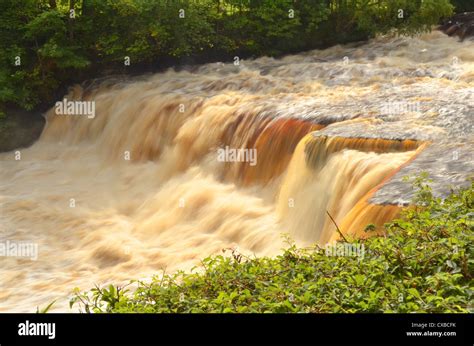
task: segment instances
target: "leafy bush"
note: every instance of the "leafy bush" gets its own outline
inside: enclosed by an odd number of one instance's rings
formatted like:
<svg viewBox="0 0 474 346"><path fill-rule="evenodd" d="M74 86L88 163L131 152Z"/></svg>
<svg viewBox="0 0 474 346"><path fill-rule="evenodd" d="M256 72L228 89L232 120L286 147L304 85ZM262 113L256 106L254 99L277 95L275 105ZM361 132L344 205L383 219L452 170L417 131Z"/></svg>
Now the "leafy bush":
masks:
<svg viewBox="0 0 474 346"><path fill-rule="evenodd" d="M188 273L180 272L153 278L151 283L137 282L138 288L132 292L125 287L95 288L88 292L81 292L77 289L69 305L79 307L81 311L92 312L196 313L201 312L227 313L232 312L330 312L334 313L373 312L473 312L473 266L474 222L473 217L474 183L468 188L456 191L444 200L434 197L425 178L417 178L414 183L417 189L416 205L404 211L403 217L385 225L386 235L362 240L349 240L349 246L364 246L365 257L328 256L325 249L317 247L300 249L292 245L276 258L248 258L234 251L230 257L218 256L206 258L196 272Z"/></svg>

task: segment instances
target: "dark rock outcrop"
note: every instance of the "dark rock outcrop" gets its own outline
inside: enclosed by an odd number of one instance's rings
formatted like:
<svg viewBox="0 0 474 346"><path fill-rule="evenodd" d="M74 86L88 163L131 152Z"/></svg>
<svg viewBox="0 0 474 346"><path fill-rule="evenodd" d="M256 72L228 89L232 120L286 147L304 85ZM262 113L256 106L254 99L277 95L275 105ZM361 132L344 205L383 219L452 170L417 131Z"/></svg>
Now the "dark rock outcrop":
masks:
<svg viewBox="0 0 474 346"><path fill-rule="evenodd" d="M466 12L464 13L459 13L455 15L451 18L445 21L440 25L438 29L450 36L458 36L462 41L469 37L474 37L474 12Z"/></svg>
<svg viewBox="0 0 474 346"><path fill-rule="evenodd" d="M29 146L35 142L40 136L45 124L45 120L41 113L32 111L27 111L19 109L8 109L6 112L7 115L5 119L0 120L0 152L7 152L19 148L24 148Z"/></svg>

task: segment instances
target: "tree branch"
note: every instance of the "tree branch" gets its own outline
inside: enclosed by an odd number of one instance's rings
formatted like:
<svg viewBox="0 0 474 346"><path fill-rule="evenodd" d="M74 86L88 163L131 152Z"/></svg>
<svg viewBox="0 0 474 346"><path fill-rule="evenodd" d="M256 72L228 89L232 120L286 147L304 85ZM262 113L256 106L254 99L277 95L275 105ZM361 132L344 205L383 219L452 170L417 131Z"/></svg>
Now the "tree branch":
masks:
<svg viewBox="0 0 474 346"><path fill-rule="evenodd" d="M327 214L334 224L336 228L336 229L340 235L344 240L345 242L349 242L348 241L343 234L339 228L335 221L327 210L326 209Z"/></svg>

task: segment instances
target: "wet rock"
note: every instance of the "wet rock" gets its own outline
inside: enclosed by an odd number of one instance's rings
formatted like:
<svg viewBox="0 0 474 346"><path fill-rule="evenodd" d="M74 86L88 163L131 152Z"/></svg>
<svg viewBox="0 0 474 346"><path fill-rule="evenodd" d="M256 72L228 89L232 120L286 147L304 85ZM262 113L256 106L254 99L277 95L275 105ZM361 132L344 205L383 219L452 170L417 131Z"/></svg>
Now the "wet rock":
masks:
<svg viewBox="0 0 474 346"><path fill-rule="evenodd" d="M445 21L440 25L438 29L450 36L458 36L462 41L470 37L474 37L474 12L466 12L464 13L460 13L455 15L451 18Z"/></svg>
<svg viewBox="0 0 474 346"><path fill-rule="evenodd" d="M5 152L20 148L28 147L34 143L40 136L46 121L40 112L32 112L16 109L11 109L6 111L6 117L0 120L0 152Z"/></svg>

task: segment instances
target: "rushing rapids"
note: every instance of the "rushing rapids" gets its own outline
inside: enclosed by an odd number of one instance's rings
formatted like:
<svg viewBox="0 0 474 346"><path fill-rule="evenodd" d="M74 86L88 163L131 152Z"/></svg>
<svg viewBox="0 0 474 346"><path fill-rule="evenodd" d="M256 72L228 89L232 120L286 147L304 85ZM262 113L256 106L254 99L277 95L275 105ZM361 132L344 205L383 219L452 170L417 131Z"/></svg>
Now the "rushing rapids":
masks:
<svg viewBox="0 0 474 346"><path fill-rule="evenodd" d="M403 175L428 170L435 178L436 193L444 194L451 184L461 185L472 172L472 131L474 64L474 44L469 39L459 43L437 31L417 38L382 37L362 45L339 46L278 59L264 58L241 62L240 66L218 63L142 77L134 80L111 80L83 87L75 86L65 98L73 101L94 102L94 116L58 115L53 107L46 115L47 124L40 138L31 148L0 154L2 169L0 173L1 241L30 242L38 245L38 260L13 256L1 258L0 311L31 311L38 305L59 299L56 308L67 311L66 298L73 287L88 288L95 283L126 283L129 279L150 277L160 271L188 270L202 258L237 245L242 252L269 255L277 254L284 245L282 234L287 233L300 244L327 243L338 238L334 223L327 217L328 212L344 233L364 236L364 226L371 222L379 226L396 216L409 199L411 190L400 182ZM218 160L218 149L256 149L256 164Z"/></svg>

